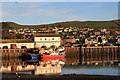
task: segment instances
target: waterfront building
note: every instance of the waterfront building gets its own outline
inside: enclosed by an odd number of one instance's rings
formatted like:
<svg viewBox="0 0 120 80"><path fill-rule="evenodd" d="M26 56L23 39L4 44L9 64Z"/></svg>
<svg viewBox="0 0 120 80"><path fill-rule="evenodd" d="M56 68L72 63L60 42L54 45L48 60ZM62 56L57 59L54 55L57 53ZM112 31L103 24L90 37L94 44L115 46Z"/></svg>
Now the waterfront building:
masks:
<svg viewBox="0 0 120 80"><path fill-rule="evenodd" d="M6 46L10 49L11 48L11 44L16 44L17 48L21 48L22 46L26 46L28 48L34 48L34 42L30 39L2 39L1 42L2 44L0 46L2 49L5 45Z"/></svg>
<svg viewBox="0 0 120 80"><path fill-rule="evenodd" d="M46 46L49 47L53 45L58 46L56 47L60 46L60 42L61 40L60 35L53 33L37 33L35 34L34 35L34 41L36 45L36 47Z"/></svg>

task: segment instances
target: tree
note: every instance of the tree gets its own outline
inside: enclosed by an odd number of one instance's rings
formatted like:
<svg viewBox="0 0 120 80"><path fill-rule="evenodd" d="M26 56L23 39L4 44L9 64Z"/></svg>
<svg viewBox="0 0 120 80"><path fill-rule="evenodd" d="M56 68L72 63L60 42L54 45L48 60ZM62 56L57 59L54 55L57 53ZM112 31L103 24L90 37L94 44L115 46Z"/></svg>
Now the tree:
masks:
<svg viewBox="0 0 120 80"><path fill-rule="evenodd" d="M16 34L16 39L22 39L23 38L23 34Z"/></svg>

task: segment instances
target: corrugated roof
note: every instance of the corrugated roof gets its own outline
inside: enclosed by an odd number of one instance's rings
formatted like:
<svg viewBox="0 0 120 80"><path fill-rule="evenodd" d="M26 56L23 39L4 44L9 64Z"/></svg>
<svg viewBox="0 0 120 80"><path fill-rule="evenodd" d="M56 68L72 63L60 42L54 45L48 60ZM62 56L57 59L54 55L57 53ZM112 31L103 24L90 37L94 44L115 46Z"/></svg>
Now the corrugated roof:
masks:
<svg viewBox="0 0 120 80"><path fill-rule="evenodd" d="M0 42L3 43L32 43L34 42L30 39L2 39Z"/></svg>
<svg viewBox="0 0 120 80"><path fill-rule="evenodd" d="M60 37L60 35L55 33L35 33L34 36L37 37Z"/></svg>

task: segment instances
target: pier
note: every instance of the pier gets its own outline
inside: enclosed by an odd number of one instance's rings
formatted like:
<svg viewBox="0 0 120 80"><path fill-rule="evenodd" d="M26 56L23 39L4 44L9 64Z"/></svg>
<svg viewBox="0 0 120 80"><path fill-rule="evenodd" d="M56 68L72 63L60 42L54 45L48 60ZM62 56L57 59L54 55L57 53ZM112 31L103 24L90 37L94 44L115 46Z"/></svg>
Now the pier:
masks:
<svg viewBox="0 0 120 80"><path fill-rule="evenodd" d="M67 57L73 59L71 58L79 59L80 63L89 63L87 64L92 63L99 63L103 62L101 63L106 62L119 62L120 58L119 60L120 51L120 47L116 46L103 46L105 47L99 46L101 47L67 47L65 48L67 53Z"/></svg>
<svg viewBox="0 0 120 80"><path fill-rule="evenodd" d="M120 54L120 47L118 46L103 46L105 47L101 46L97 46L99 47L65 47L66 53L67 53L66 56L68 63L71 63L73 60L73 63L89 63L87 64L91 63L95 63L110 62L119 62L120 58L119 56ZM18 57L22 55L22 53L24 53L28 50L26 49L0 49L1 55L4 59L5 56L5 58L14 57Z"/></svg>
<svg viewBox="0 0 120 80"><path fill-rule="evenodd" d="M26 49L0 49L1 56L0 54L0 56L7 58L12 57L18 57L22 55L22 53L24 53L28 50Z"/></svg>

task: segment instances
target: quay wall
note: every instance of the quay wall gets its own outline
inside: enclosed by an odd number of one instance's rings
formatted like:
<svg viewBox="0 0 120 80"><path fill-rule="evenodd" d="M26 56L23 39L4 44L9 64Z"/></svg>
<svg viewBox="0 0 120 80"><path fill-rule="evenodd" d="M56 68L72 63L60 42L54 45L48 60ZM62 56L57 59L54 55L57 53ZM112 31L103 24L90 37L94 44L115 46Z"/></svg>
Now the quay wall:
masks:
<svg viewBox="0 0 120 80"><path fill-rule="evenodd" d="M99 46L101 47L65 47L66 53L67 63L72 63L70 62L77 63L94 63L109 62L119 62L120 60L120 55L119 57L120 53L120 47L118 46L103 46L105 47ZM22 53L24 53L28 50L26 49L0 49L1 56L0 54L0 56L9 58L10 57L18 57L22 55Z"/></svg>
<svg viewBox="0 0 120 80"><path fill-rule="evenodd" d="M109 62L119 62L120 58L119 54L120 56L120 47L116 46L103 46L105 47L99 46L101 47L65 47L66 51L67 55L66 53L67 58L70 58L72 61L72 59L76 59L76 63L78 63L78 59L79 59L79 63L94 63Z"/></svg>
<svg viewBox="0 0 120 80"><path fill-rule="evenodd" d="M7 58L12 57L18 57L22 55L22 53L24 53L28 50L26 49L0 49L0 56L3 57Z"/></svg>

